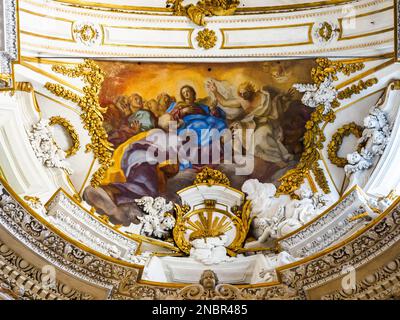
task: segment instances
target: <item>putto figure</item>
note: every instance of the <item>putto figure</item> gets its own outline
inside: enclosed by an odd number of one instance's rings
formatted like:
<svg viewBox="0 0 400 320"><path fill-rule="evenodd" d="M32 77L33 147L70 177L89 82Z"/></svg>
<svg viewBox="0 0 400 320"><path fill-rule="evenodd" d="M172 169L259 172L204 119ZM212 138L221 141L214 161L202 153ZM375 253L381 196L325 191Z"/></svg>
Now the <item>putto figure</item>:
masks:
<svg viewBox="0 0 400 320"><path fill-rule="evenodd" d="M210 270L204 270L202 274L200 279L199 284L203 286L204 289L209 290L214 290L217 285L218 285L218 279L217 275L214 271Z"/></svg>

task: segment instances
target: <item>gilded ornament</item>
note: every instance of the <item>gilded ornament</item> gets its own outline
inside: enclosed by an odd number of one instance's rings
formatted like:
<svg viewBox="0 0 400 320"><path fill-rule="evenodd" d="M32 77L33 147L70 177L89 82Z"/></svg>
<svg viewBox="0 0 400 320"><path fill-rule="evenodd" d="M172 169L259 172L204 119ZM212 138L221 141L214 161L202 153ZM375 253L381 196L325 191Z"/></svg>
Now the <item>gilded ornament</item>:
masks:
<svg viewBox="0 0 400 320"><path fill-rule="evenodd" d="M378 79L376 78L372 78L365 81L361 80L356 84L344 89L344 90L338 92L338 99L341 100L347 99L351 98L354 94L359 94L361 91L366 89L378 83Z"/></svg>
<svg viewBox="0 0 400 320"><path fill-rule="evenodd" d="M221 171L212 169L208 167L204 167L202 171L197 174L195 180L194 179L194 184L210 184L208 185L220 184L228 186L230 186L230 182L227 176L223 173Z"/></svg>
<svg viewBox="0 0 400 320"><path fill-rule="evenodd" d="M242 248L248 233L252 219L250 218L251 210L251 204L249 200L243 205L243 209L235 214L216 208L207 208L199 209L188 212L184 212L180 206L176 204L175 205L176 224L173 230L173 237L176 244L181 251L187 254L190 254L191 245L189 241L201 238L214 237L221 236L233 228L235 229L235 237L227 248L229 254L233 255ZM189 240L184 236L189 232ZM197 220L190 219L197 216Z"/></svg>
<svg viewBox="0 0 400 320"><path fill-rule="evenodd" d="M332 139L328 146L328 157L332 163L339 167L344 167L347 163L347 159L342 157L338 157L338 152L343 142L343 138L348 136L352 134L359 138L362 136L363 128L352 121L351 123L345 125L338 129L332 137Z"/></svg>
<svg viewBox="0 0 400 320"><path fill-rule="evenodd" d="M66 119L60 116L54 116L49 119L49 125L59 125L63 127L66 131L71 139L72 143L72 145L69 149L64 151L66 155L66 157L69 157L75 154L76 154L80 147L80 143L78 134L77 132L71 123Z"/></svg>
<svg viewBox="0 0 400 320"><path fill-rule="evenodd" d="M101 43L100 42L103 34L103 32L100 26L95 24L91 22L84 22L78 21L73 24L72 30L73 36L76 41L88 46L90 46Z"/></svg>
<svg viewBox="0 0 400 320"><path fill-rule="evenodd" d="M9 87L11 83L12 79L12 74L2 73L0 73L0 87Z"/></svg>
<svg viewBox="0 0 400 320"><path fill-rule="evenodd" d="M330 189L323 171L319 166L318 161L321 160L319 150L323 149L323 143L326 139L321 125L324 123L332 123L335 119L335 114L333 110L325 111L324 105L319 105L311 115L310 120L305 124L306 131L303 138L304 149L299 162L295 168L288 171L279 179L280 183L276 194L288 194L295 198L294 192L299 188L306 178L310 169L314 174L318 185L325 193L329 193ZM364 63L348 63L336 61L332 61L326 58L318 58L316 61L317 66L311 70L311 78L316 85L321 85L329 76L333 81L338 80L337 74L341 73L348 76L352 73L362 70L364 67ZM340 106L339 102L336 100L331 104L333 108Z"/></svg>
<svg viewBox="0 0 400 320"><path fill-rule="evenodd" d="M201 26L205 26L205 17L224 16L233 15L237 9L240 3L240 0L201 0L194 4L183 5L184 0L167 0L167 7L172 9L175 15L188 17L192 21L196 24Z"/></svg>
<svg viewBox="0 0 400 320"><path fill-rule="evenodd" d="M113 165L112 156L114 150L112 144L108 142L108 136L103 126L103 113L107 110L100 106L98 95L104 78L104 74L98 65L92 60L87 59L84 63L76 65L72 67L68 67L61 65L53 65L52 70L63 75L74 78L81 77L86 85L82 88L85 95L81 96L67 89L61 85L47 82L44 87L57 96L76 103L82 109L81 117L84 127L88 132L91 138L91 143L85 149L93 152L101 167L92 175L91 184L94 188L100 185L108 168Z"/></svg>
<svg viewBox="0 0 400 320"><path fill-rule="evenodd" d="M39 197L31 196L26 195L25 197L24 195L24 200L25 200L35 205L42 205L41 201Z"/></svg>
<svg viewBox="0 0 400 320"><path fill-rule="evenodd" d="M313 42L320 45L325 45L333 41L333 40L338 38L339 36L340 29L336 22L331 22L325 21L321 22L315 22L312 28L312 34Z"/></svg>
<svg viewBox="0 0 400 320"><path fill-rule="evenodd" d="M95 37L96 33L94 29L90 26L89 25L85 25L80 29L74 29L74 30L75 33L79 33L83 41L87 42L91 40Z"/></svg>
<svg viewBox="0 0 400 320"><path fill-rule="evenodd" d="M198 46L207 50L212 48L215 46L217 39L215 32L216 31L211 30L206 28L198 32L196 39L198 43Z"/></svg>

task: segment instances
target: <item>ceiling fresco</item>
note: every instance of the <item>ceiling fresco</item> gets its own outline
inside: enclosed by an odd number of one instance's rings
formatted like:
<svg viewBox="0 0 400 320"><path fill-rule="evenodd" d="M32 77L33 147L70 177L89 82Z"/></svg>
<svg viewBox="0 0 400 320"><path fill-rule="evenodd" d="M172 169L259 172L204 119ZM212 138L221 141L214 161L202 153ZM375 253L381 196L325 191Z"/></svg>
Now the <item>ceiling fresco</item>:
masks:
<svg viewBox="0 0 400 320"><path fill-rule="evenodd" d="M87 1L69 0L4 0L0 5L2 15L0 52L0 299L110 299L245 300L370 299L397 299L400 295L399 215L400 191L400 71L398 61L398 25L399 1L387 0L284 1L156 0Z"/></svg>

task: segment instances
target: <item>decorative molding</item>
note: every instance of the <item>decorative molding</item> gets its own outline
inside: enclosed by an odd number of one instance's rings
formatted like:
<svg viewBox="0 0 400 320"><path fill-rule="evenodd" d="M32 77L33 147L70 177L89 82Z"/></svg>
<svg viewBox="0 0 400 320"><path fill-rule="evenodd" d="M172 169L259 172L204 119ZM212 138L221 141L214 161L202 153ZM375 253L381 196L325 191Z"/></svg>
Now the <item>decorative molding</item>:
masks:
<svg viewBox="0 0 400 320"><path fill-rule="evenodd" d="M45 259L74 276L110 289L114 288L109 298L116 299L189 299L197 295L196 291L177 287L164 287L157 285L141 284L136 281L138 275L137 270L110 263L98 258L87 252L67 243L24 210L19 203L12 198L3 187L0 199L0 224L26 246ZM305 291L328 281L341 275L342 267L351 264L356 268L366 263L389 248L400 240L400 213L398 198L391 207L375 221L345 242L338 244L336 248L311 259L301 260L286 266L278 268L278 277L284 282L255 287L247 286L230 288L235 295L225 295L232 299L238 298L240 293L241 299L306 299ZM206 294L204 299L213 299ZM207 290L203 284L203 290ZM190 291L194 294L186 294Z"/></svg>
<svg viewBox="0 0 400 320"><path fill-rule="evenodd" d="M377 215L372 208L368 206L368 199L356 185L335 204L324 212L294 232L278 240L278 247L296 257L305 257L320 252L341 239L350 232L355 230L363 225L364 220L352 219L354 217L367 212L370 217L376 217Z"/></svg>
<svg viewBox="0 0 400 320"><path fill-rule="evenodd" d="M342 276L344 267L351 266L356 269L361 266L371 261L400 241L400 217L399 198L397 198L390 208L369 224L349 237L345 242L340 242L335 245L329 250L323 251L309 258L304 259L290 265L278 268L278 273L282 282L292 288L303 288L305 291Z"/></svg>
<svg viewBox="0 0 400 320"><path fill-rule="evenodd" d="M62 300L66 299L70 300L90 300L94 297L85 292L81 292L62 283L57 278L53 279L47 279L54 281L48 284L45 280L47 275L10 249L4 243L0 241L0 289L11 295L15 299L20 299L24 300L28 299L41 300Z"/></svg>
<svg viewBox="0 0 400 320"><path fill-rule="evenodd" d="M15 199L10 194L2 184L0 187L0 225L24 245L45 259L50 263L70 274L107 290L111 290L117 286L120 279L124 278L129 273L136 280L139 273L132 265L115 259L115 262L110 262L111 258L107 260L92 253L87 249L83 250L75 244L72 244L52 231L49 227L32 215Z"/></svg>
<svg viewBox="0 0 400 320"><path fill-rule="evenodd" d="M366 0L361 3L354 4L355 16L362 15L356 39L339 39L326 45L313 42L312 31L313 24L318 21L329 23L332 16L344 21L344 11L338 7L322 10L290 11L280 14L247 14L245 9L241 15L207 18L207 27L221 33L215 47L211 50L205 50L192 43L197 41L191 36L199 30L196 25L190 24L189 20L181 16L174 16L170 9L167 15L155 13L156 5L149 12L143 13L126 10L113 9L108 11L83 9L76 6L68 6L57 3L46 4L41 0L23 0L21 4L21 47L34 55L45 54L50 57L58 53L66 56L83 58L102 57L138 58L142 57L163 59L174 58L194 61L199 57L215 62L217 58L233 58L242 59L254 57L294 57L305 56L314 57L319 54L340 57L363 55L367 56L393 52L393 25L392 21L393 5L389 0L377 1ZM74 41L71 36L71 24L75 21L96 21L103 30L104 38L100 45L86 46ZM30 21L37 21L44 20L43 26L47 25L49 20L61 25L60 35L63 38L51 39L51 34L44 26L31 33ZM354 34L354 30L343 23L343 36ZM63 17L71 22L57 20L52 17ZM367 24L365 19L373 21L376 19L379 23ZM259 37L260 28L264 29L263 37Z"/></svg>
<svg viewBox="0 0 400 320"><path fill-rule="evenodd" d="M312 28L312 38L314 43L322 46L326 46L327 45L334 41L337 41L339 37L340 32L340 28L338 23L336 20L335 22L331 21L322 21L320 22L315 22Z"/></svg>
<svg viewBox="0 0 400 320"><path fill-rule="evenodd" d="M77 21L73 23L72 30L72 34L75 41L88 46L100 45L104 37L103 30L100 26L91 22L85 21Z"/></svg>
<svg viewBox="0 0 400 320"><path fill-rule="evenodd" d="M2 22L4 23L3 27L4 33L3 35L4 39L4 47L3 51L0 51L0 88L12 88L14 84L13 81L13 76L12 63L18 60L19 51L18 44L18 36L17 13L17 0L3 0L4 11L0 13L3 17Z"/></svg>
<svg viewBox="0 0 400 320"><path fill-rule="evenodd" d="M341 290L322 296L321 299L324 300L367 300L400 299L400 256L397 256L395 259L390 261L372 273L368 274L364 279L356 283L355 288L351 288L347 290Z"/></svg>
<svg viewBox="0 0 400 320"><path fill-rule="evenodd" d="M91 248L108 256L126 261L138 265L144 265L149 257L148 252L141 255L135 255L139 247L140 243L122 235L110 227L106 226L72 201L61 189L53 196L46 205L48 217L48 220L63 232Z"/></svg>
<svg viewBox="0 0 400 320"><path fill-rule="evenodd" d="M338 156L339 150L343 142L344 137L346 137L352 134L357 138L361 138L363 130L363 128L355 123L356 122L352 122L344 125L338 129L333 135L331 141L328 145L328 157L332 164L344 168L347 163L347 159Z"/></svg>

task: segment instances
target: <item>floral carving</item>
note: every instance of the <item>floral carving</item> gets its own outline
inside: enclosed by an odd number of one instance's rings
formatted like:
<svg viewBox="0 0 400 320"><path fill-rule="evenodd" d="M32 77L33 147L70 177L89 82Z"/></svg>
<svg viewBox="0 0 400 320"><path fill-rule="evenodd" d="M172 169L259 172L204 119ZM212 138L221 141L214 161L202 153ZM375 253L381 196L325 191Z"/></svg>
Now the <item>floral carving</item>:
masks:
<svg viewBox="0 0 400 320"><path fill-rule="evenodd" d="M214 30L211 30L206 28L198 32L196 39L198 43L199 47L206 49L210 49L214 47L216 43L217 39L216 35Z"/></svg>

